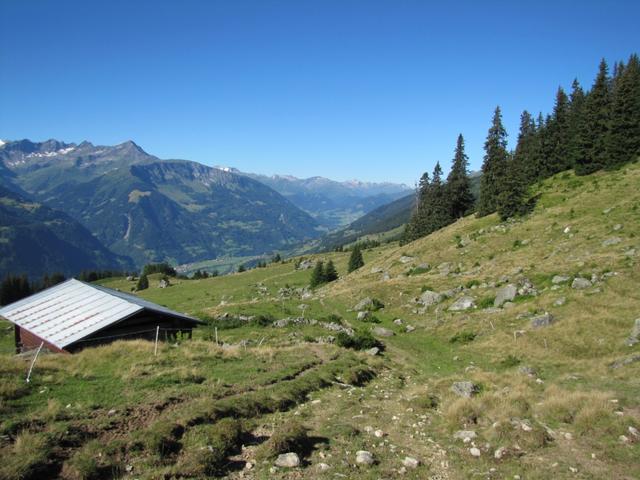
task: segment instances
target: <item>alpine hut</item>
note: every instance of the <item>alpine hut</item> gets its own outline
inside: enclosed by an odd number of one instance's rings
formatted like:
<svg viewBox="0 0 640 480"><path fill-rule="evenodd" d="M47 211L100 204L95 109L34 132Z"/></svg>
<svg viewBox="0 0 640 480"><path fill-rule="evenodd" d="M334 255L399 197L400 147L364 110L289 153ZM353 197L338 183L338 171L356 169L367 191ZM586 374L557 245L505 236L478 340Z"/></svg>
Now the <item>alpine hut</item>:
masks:
<svg viewBox="0 0 640 480"><path fill-rule="evenodd" d="M160 338L173 338L179 334L185 334L190 337L194 327L201 323L195 318L179 313L129 294L74 279L71 279L6 306L0 309L0 317L4 318L15 325L15 343L18 352L37 348L42 345L50 351L72 353L88 346L106 343L120 339L142 338L153 339L160 333Z"/></svg>

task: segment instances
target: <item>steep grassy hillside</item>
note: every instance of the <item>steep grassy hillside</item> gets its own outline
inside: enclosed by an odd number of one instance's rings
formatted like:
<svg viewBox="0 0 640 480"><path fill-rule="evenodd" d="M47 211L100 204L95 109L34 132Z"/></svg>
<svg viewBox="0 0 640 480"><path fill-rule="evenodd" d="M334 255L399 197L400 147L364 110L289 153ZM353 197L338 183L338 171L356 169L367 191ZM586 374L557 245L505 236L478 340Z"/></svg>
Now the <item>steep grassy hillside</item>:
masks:
<svg viewBox="0 0 640 480"><path fill-rule="evenodd" d="M496 216L463 219L431 236L402 247L392 244L364 252L366 267L345 276L348 253L319 254L311 259L334 259L342 279L311 292L304 289L311 270L297 270L293 261L234 275L203 280L174 280L172 286L161 289L155 276L141 296L176 309L211 319L210 326L197 333L200 340L164 347L157 360L151 357L152 345L139 342L86 351L77 357L48 356L38 369L30 388L19 381L27 366L22 360L7 359L2 371L2 455L13 460L2 467L5 476L48 462L58 466L67 478L79 478L78 469L93 465L120 471L129 465L137 478L202 478L204 470L233 478L376 478L455 479L480 478L604 478L631 479L640 477L640 344L627 345L636 318L640 317L638 254L640 250L640 164L583 178L564 172L536 187L539 198L534 212L525 219L501 224ZM370 356L323 343L340 336L335 330L373 331L384 347L380 355ZM301 364L333 369L324 382L311 381L308 389L286 383L303 381L304 374L285 381ZM277 454L289 450L299 453L303 463L297 468L273 467ZM362 322L354 306L368 296L385 304ZM75 384L96 391L107 386L125 390L123 396L95 392L82 401ZM255 402L257 393L270 388L296 393L283 403L272 403L269 389ZM66 442L61 450L53 447L73 426L92 433ZM229 349L238 356L239 373L225 371L224 358ZM122 412L152 411L139 429ZM124 279L107 279L103 284L129 291L134 284ZM217 402L232 401L231 414L243 420L239 426L222 422L230 408ZM359 449L372 453L373 465L356 464ZM223 349L210 344L217 328L220 341L235 346ZM179 400L159 408L154 406L176 396ZM453 309L466 302L468 309Z"/></svg>

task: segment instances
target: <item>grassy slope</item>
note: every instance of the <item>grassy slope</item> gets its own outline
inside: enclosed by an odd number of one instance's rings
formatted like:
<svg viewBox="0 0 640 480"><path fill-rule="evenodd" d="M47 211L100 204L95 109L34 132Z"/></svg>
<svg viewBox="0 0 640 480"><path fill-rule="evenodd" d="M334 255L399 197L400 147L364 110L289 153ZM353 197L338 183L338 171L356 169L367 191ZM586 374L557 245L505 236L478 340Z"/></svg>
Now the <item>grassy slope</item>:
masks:
<svg viewBox="0 0 640 480"><path fill-rule="evenodd" d="M401 248L393 244L365 252L366 267L318 290L308 299L279 299L280 287L306 285L311 271L296 271L290 262L239 274L198 281L177 281L169 289L156 289L157 279L151 279L151 288L142 294L145 298L191 314L241 313L298 316L304 303L308 319L337 314L355 328L371 328L356 319L351 307L366 295L381 299L387 305L375 315L397 335L385 339L384 371L365 387L323 389L311 394L314 402L303 403L293 411L256 416L250 429L259 436L269 436L277 427L295 417L307 425L318 442L302 472L306 478L333 478L336 472L352 478L395 477L405 455L417 456L424 464L405 478L464 478L479 477L512 478L635 478L640 477L640 443L628 433L628 426L640 427L640 362L612 370L608 363L639 351L623 345L640 310L638 257L625 254L632 248L640 249L640 166L633 165L621 171L584 177L562 174L543 183L535 212L525 220L501 225L495 215L481 219L468 217L439 232ZM277 328L250 326L218 332L227 343L248 339L263 345L239 351L238 370L227 372L222 354L206 343L183 344L176 352L164 346L162 360L152 361L148 346L108 367L94 358L102 351L107 362L111 346L81 355L95 359L83 365L80 356L69 358L47 357L32 389L0 404L5 433L20 418L41 418L53 425L49 410L55 410L80 395L84 397L78 418L86 420L88 404L95 402L104 410L110 405L153 405L152 400L188 395L197 399L212 391L218 376L240 392L249 384L309 362L327 362L338 350L320 345L295 347L302 339L330 334L317 326ZM478 309L457 313L446 311L453 298L420 314L412 300L426 287L440 292L461 285L477 285L464 292L479 300L494 297L496 287L478 288L477 284L497 282L504 274L513 282L526 276L540 292L539 296L519 298L511 308L494 312ZM551 277L556 274L591 276L616 271L594 289L573 290L566 284L552 291ZM5 390L24 388L17 381L26 366L12 359L2 371ZM459 399L450 390L451 383L469 379L481 386L481 393L471 399ZM533 330L522 313L550 311L557 320L551 327ZM481 458L472 458L468 446L451 437L459 429L475 430ZM258 463L248 476L258 478L298 478L299 472L269 472L270 463ZM364 448L374 453L379 464L367 469L354 467L354 451ZM418 275L406 275L412 266L426 262L435 267L445 262L451 263L451 274L441 275L437 267ZM125 459L146 468L151 477L165 468L141 455ZM345 272L348 253L330 253L318 258L334 260L341 275ZM448 342L460 331L474 332L476 339L468 344ZM123 279L109 279L102 283L128 292L133 284ZM128 391L127 395L97 394L99 384ZM397 317L417 328L409 334L392 322ZM536 368L536 377L523 376L517 369L524 365ZM254 447L248 447L235 460L254 460ZM493 453L499 446L508 449L504 459L495 460ZM319 461L332 466L326 475L315 471ZM385 431L381 439L365 431L367 426ZM167 374L178 379L167 386L157 379ZM602 241L615 236L622 242L605 248ZM383 269L390 277L389 281L371 269ZM553 306L558 297L567 297L564 306ZM36 393L51 381L51 393ZM401 255L414 257L410 263L400 263ZM632 438L632 443L621 443L619 435ZM137 381L127 385L129 370ZM149 379L136 368L151 370ZM191 448L187 435L183 451ZM16 451L17 443L3 447ZM171 411L186 411L177 404ZM77 387L87 382L95 388Z"/></svg>

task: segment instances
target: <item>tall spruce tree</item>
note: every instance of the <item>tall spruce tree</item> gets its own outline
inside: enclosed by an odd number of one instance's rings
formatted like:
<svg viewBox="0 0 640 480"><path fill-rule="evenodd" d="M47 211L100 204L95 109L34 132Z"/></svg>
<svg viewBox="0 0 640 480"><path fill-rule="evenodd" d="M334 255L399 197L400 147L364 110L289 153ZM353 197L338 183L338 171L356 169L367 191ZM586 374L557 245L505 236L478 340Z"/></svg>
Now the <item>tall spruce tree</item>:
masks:
<svg viewBox="0 0 640 480"><path fill-rule="evenodd" d="M332 260L329 260L326 265L324 272L324 280L327 282L332 282L338 279L338 274L335 266Z"/></svg>
<svg viewBox="0 0 640 480"><path fill-rule="evenodd" d="M479 217L485 216L495 212L497 208L497 199L500 193L506 172L508 154L506 148L507 142L506 140L507 134L502 124L502 117L499 105L495 110L493 117L492 124L485 143L485 154L482 169L482 175L480 185L480 197L478 203L477 213Z"/></svg>
<svg viewBox="0 0 640 480"><path fill-rule="evenodd" d="M637 54L632 54L626 66L619 66L614 81L611 104L610 123L610 131L607 140L607 156L608 162L607 167L615 168L631 160L635 160L640 154L640 62Z"/></svg>
<svg viewBox="0 0 640 480"><path fill-rule="evenodd" d="M585 99L584 112L579 128L580 154L575 166L576 175L587 175L603 168L608 164L607 151L610 122L610 81L606 62L603 58L600 64L598 74L591 90Z"/></svg>
<svg viewBox="0 0 640 480"><path fill-rule="evenodd" d="M350 273L364 266L364 261L360 247L356 244L353 248L352 252L349 259L348 266L348 272Z"/></svg>
<svg viewBox="0 0 640 480"><path fill-rule="evenodd" d="M559 86L556 96L553 112L546 124L546 133L542 151L542 162L540 166L539 174L541 178L547 178L557 173L565 170L571 167L571 162L569 154L569 100L563 89Z"/></svg>
<svg viewBox="0 0 640 480"><path fill-rule="evenodd" d="M458 219L469 213L473 208L475 200L471 191L471 186L468 174L468 158L465 153L463 137L461 133L458 137L453 161L451 170L447 178L446 187L446 193L449 204L449 216L453 219Z"/></svg>
<svg viewBox="0 0 640 480"><path fill-rule="evenodd" d="M513 156L509 155L506 165L506 174L503 179L501 188L497 198L497 211L500 217L503 221L509 218L519 216L525 214L527 210L526 196L527 190L527 185L522 170Z"/></svg>
<svg viewBox="0 0 640 480"><path fill-rule="evenodd" d="M518 138L514 156L514 161L523 177L528 183L532 183L537 176L538 162L538 152L537 143L538 139L536 125L530 113L525 109L520 116L520 126Z"/></svg>
<svg viewBox="0 0 640 480"><path fill-rule="evenodd" d="M310 281L310 287L315 288L321 284L325 283L324 265L322 261L317 261L313 270L312 271Z"/></svg>
<svg viewBox="0 0 640 480"><path fill-rule="evenodd" d="M400 243L402 246L421 237L421 232L425 229L423 224L424 216L422 213L423 206L426 205L427 197L429 193L430 181L429 175L426 171L421 177L418 185L416 188L416 198L414 210L409 221L405 227Z"/></svg>
<svg viewBox="0 0 640 480"><path fill-rule="evenodd" d="M570 100L568 122L568 150L569 168L574 168L577 162L583 155L580 140L579 142L580 126L584 112L585 94L577 79L574 79L570 96Z"/></svg>

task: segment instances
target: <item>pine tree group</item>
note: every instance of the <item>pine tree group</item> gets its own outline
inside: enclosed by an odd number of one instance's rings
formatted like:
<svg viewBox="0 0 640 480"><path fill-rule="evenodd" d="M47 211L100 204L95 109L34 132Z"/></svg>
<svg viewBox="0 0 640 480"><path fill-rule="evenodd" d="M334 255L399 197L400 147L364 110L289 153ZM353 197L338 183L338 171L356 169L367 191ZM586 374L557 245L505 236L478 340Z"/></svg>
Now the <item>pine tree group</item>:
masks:
<svg viewBox="0 0 640 480"><path fill-rule="evenodd" d="M325 265L323 261L317 261L315 266L311 273L310 286L311 288L315 288L323 284L332 282L338 279L338 274L334 264L332 260L329 260Z"/></svg>

